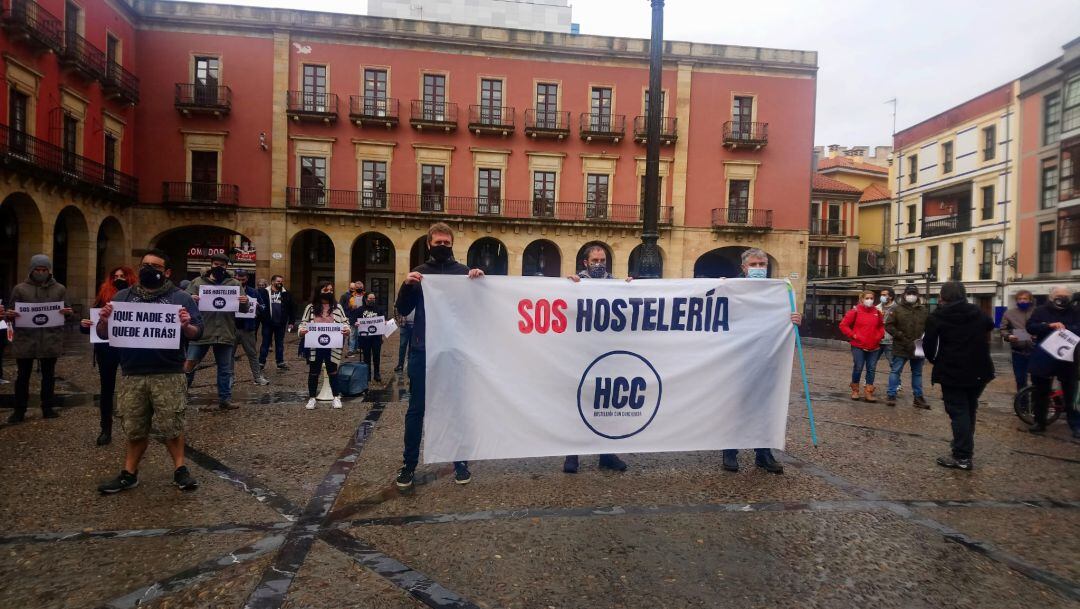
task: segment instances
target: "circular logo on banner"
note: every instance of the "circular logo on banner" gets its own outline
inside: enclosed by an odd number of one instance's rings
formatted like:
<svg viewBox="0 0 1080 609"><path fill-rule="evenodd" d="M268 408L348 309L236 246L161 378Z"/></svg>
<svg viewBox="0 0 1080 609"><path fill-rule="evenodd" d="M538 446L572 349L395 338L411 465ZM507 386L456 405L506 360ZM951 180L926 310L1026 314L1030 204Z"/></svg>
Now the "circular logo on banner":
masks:
<svg viewBox="0 0 1080 609"><path fill-rule="evenodd" d="M623 439L641 432L652 422L660 406L662 391L662 380L650 362L640 355L627 351L611 351L600 356L587 367L581 379L577 396L579 413L586 426L595 434L610 439Z"/></svg>
<svg viewBox="0 0 1080 609"><path fill-rule="evenodd" d="M215 297L212 302L212 306L216 309L223 309L226 304L225 298L221 297Z"/></svg>
<svg viewBox="0 0 1080 609"><path fill-rule="evenodd" d="M331 340L330 335L323 334L318 337L317 342L321 345L325 346L330 344Z"/></svg>
<svg viewBox="0 0 1080 609"><path fill-rule="evenodd" d="M377 332L376 326L372 325L369 325L368 328L367 333L371 335L373 335Z"/></svg>
<svg viewBox="0 0 1080 609"><path fill-rule="evenodd" d="M45 314L36 314L32 319L32 323L39 326L42 326L48 323L49 317Z"/></svg>

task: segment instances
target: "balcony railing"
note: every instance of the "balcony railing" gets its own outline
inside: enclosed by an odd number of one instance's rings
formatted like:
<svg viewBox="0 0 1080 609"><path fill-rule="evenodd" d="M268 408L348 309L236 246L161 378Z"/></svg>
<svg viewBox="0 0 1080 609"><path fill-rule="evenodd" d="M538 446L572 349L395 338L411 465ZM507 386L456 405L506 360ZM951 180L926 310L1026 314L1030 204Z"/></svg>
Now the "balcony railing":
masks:
<svg viewBox="0 0 1080 609"><path fill-rule="evenodd" d="M542 137L549 137L562 139L569 135L570 127L570 111L554 111L527 109L525 113L525 134L533 138Z"/></svg>
<svg viewBox="0 0 1080 609"><path fill-rule="evenodd" d="M808 266L808 278L812 280L818 279L844 277L848 276L848 265L818 265L812 264Z"/></svg>
<svg viewBox="0 0 1080 609"><path fill-rule="evenodd" d="M988 280L992 279L992 275L993 263L989 261L979 263L979 280Z"/></svg>
<svg viewBox="0 0 1080 609"><path fill-rule="evenodd" d="M626 119L625 115L601 113L581 113L579 125L581 139L588 141L596 140L618 142L625 136L625 125Z"/></svg>
<svg viewBox="0 0 1080 609"><path fill-rule="evenodd" d="M2 7L2 23L11 35L41 49L47 49L59 53L63 47L63 23L48 11L32 0L4 0Z"/></svg>
<svg viewBox="0 0 1080 609"><path fill-rule="evenodd" d="M182 114L203 113L219 116L229 114L231 110L231 90L228 86L197 83L176 83L175 90L174 105Z"/></svg>
<svg viewBox="0 0 1080 609"><path fill-rule="evenodd" d="M768 123L754 122L728 121L723 124L723 144L732 148L751 147L758 149L765 146L768 142Z"/></svg>
<svg viewBox="0 0 1080 609"><path fill-rule="evenodd" d="M660 134L660 140L663 145L669 145L674 143L677 139L677 117L661 117ZM645 143L648 137L647 128L647 116L637 116L634 120L634 134L635 142L640 143Z"/></svg>
<svg viewBox="0 0 1080 609"><path fill-rule="evenodd" d="M716 230L751 231L766 231L772 229L773 217L773 211L769 209L723 208L713 208L712 213L712 228Z"/></svg>
<svg viewBox="0 0 1080 609"><path fill-rule="evenodd" d="M963 266L959 264L955 264L949 267L949 281L958 281L962 280L963 276Z"/></svg>
<svg viewBox="0 0 1080 609"><path fill-rule="evenodd" d="M105 53L90 43L84 38L71 29L64 33L64 47L60 55L60 64L81 74L88 79L104 81L107 75L107 58Z"/></svg>
<svg viewBox="0 0 1080 609"><path fill-rule="evenodd" d="M303 91L287 91L287 116L294 120L304 120L321 121L325 123L336 121L338 116L338 96L334 93Z"/></svg>
<svg viewBox="0 0 1080 609"><path fill-rule="evenodd" d="M810 230L811 235L820 236L845 236L845 224L843 220L839 219L819 219L811 220Z"/></svg>
<svg viewBox="0 0 1080 609"><path fill-rule="evenodd" d="M13 130L0 124L0 162L6 168L107 199L123 203L135 202L138 195L138 182L134 177L46 142L20 131Z"/></svg>
<svg viewBox="0 0 1080 609"><path fill-rule="evenodd" d="M355 95L350 97L350 119L358 126L364 126L365 124L380 125L390 128L397 126L399 122L399 101L394 98Z"/></svg>
<svg viewBox="0 0 1080 609"><path fill-rule="evenodd" d="M930 220L923 219L921 236L924 238L955 233L968 231L971 227L971 222L970 215L952 215Z"/></svg>
<svg viewBox="0 0 1080 609"><path fill-rule="evenodd" d="M600 222L636 224L641 223L641 209L639 205L582 203L561 201L554 203L546 199L524 200L420 194L406 194L367 190L363 191L291 187L286 190L287 205L294 208L350 210L392 214L428 214L467 217L496 217L514 220L541 219L559 222ZM660 223L669 225L672 221L673 207L665 206L660 209Z"/></svg>
<svg viewBox="0 0 1080 609"><path fill-rule="evenodd" d="M196 182L163 182L162 202L167 203L196 204L201 205L221 205L236 206L239 201L239 189L238 185Z"/></svg>
<svg viewBox="0 0 1080 609"><path fill-rule="evenodd" d="M1073 249L1080 248L1080 213L1073 215L1067 215L1059 217L1057 229L1057 245L1059 249Z"/></svg>
<svg viewBox="0 0 1080 609"><path fill-rule="evenodd" d="M104 84L104 88L107 94L117 99L133 104L139 103L139 79L133 74L116 62L109 62L107 68L107 72Z"/></svg>
<svg viewBox="0 0 1080 609"><path fill-rule="evenodd" d="M513 107L481 105L470 105L468 129L478 135L485 133L507 136L514 132L515 124L515 111Z"/></svg>
<svg viewBox="0 0 1080 609"><path fill-rule="evenodd" d="M447 132L456 130L458 121L458 107L456 103L438 102L423 100L412 100L410 125L419 130L429 128L441 129Z"/></svg>

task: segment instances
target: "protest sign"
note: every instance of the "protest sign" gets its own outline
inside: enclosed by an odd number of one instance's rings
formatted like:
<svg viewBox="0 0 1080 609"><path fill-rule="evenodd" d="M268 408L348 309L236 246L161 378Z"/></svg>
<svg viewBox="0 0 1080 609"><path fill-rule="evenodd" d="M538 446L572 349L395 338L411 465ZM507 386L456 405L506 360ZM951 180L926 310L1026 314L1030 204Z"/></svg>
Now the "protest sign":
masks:
<svg viewBox="0 0 1080 609"><path fill-rule="evenodd" d="M258 307L257 302L253 299L249 299L248 310L247 312L242 312L238 309L235 315L236 319L254 319L256 316Z"/></svg>
<svg viewBox="0 0 1080 609"><path fill-rule="evenodd" d="M46 328L63 326L66 318L59 311L65 307L64 302L26 303L14 302L15 312L19 315L15 325L21 328Z"/></svg>
<svg viewBox="0 0 1080 609"><path fill-rule="evenodd" d="M1039 346L1057 360L1070 362L1074 361L1074 352L1080 339L1077 335L1067 330L1058 330L1045 338Z"/></svg>
<svg viewBox="0 0 1080 609"><path fill-rule="evenodd" d="M224 286L203 284L199 286L199 310L203 312L237 312L239 309L239 297L241 293L241 286Z"/></svg>
<svg viewBox="0 0 1080 609"><path fill-rule="evenodd" d="M113 311L108 324L109 343L115 347L145 349L179 349L181 328L179 317L180 305L124 302L113 302Z"/></svg>
<svg viewBox="0 0 1080 609"><path fill-rule="evenodd" d="M390 336L398 329L397 322L393 319L388 319L385 324L385 329L384 336L388 338Z"/></svg>
<svg viewBox="0 0 1080 609"><path fill-rule="evenodd" d="M89 318L91 323L89 335L91 344L104 343L109 343L108 338L104 339L100 338L97 332L97 326L99 319L100 308L91 308L89 311Z"/></svg>
<svg viewBox="0 0 1080 609"><path fill-rule="evenodd" d="M304 338L304 348L341 348L343 344L342 324L324 323L310 323L306 325L307 332Z"/></svg>
<svg viewBox="0 0 1080 609"><path fill-rule="evenodd" d="M359 336L376 336L385 334L385 326L386 322L383 316L360 318L356 321L356 329Z"/></svg>

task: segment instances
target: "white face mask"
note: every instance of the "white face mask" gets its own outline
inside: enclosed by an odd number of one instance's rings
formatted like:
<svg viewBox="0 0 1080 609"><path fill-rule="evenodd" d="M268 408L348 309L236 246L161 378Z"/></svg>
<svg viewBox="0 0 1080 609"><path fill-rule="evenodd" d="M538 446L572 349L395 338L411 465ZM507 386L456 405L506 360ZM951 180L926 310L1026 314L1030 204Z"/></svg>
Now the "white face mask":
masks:
<svg viewBox="0 0 1080 609"><path fill-rule="evenodd" d="M915 295L908 294L910 295L905 295L905 301L910 304L914 304L918 301L918 297Z"/></svg>
<svg viewBox="0 0 1080 609"><path fill-rule="evenodd" d="M866 307L873 307L874 303L872 299L865 299L864 298L863 303Z"/></svg>
<svg viewBox="0 0 1080 609"><path fill-rule="evenodd" d="M888 302L888 297L887 295L884 295L880 296L880 301L883 305L884 304Z"/></svg>

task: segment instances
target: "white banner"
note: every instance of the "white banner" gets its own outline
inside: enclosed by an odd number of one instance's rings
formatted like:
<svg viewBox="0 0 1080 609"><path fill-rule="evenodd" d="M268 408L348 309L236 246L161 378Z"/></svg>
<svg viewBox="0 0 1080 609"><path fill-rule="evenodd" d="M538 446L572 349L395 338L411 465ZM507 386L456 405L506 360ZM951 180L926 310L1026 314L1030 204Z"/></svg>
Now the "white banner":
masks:
<svg viewBox="0 0 1080 609"><path fill-rule="evenodd" d="M66 305L62 302L26 303L14 302L15 310L19 317L15 324L19 327L35 329L61 326L65 325L65 316L59 312Z"/></svg>
<svg viewBox="0 0 1080 609"><path fill-rule="evenodd" d="M378 317L358 318L355 324L359 336L371 336L384 335L386 332L386 319L382 316L376 316Z"/></svg>
<svg viewBox="0 0 1080 609"><path fill-rule="evenodd" d="M1077 335L1067 330L1059 330L1047 336L1039 346L1057 360L1070 362L1074 361L1074 352L1080 339Z"/></svg>
<svg viewBox="0 0 1080 609"><path fill-rule="evenodd" d="M199 312L237 312L239 308L239 298L241 291L241 286L226 286L202 284L199 288Z"/></svg>
<svg viewBox="0 0 1080 609"><path fill-rule="evenodd" d="M108 324L108 341L113 347L144 349L179 349L181 328L179 317L180 306L171 304L120 302L114 301L112 314Z"/></svg>
<svg viewBox="0 0 1080 609"><path fill-rule="evenodd" d="M765 279L581 280L522 277L487 277L472 280L455 276L427 275L422 282L426 315L426 412L424 424L424 462L582 454L714 450L726 448L783 448L795 343L786 281Z"/></svg>
<svg viewBox="0 0 1080 609"><path fill-rule="evenodd" d="M255 299L249 297L248 311L245 313L239 311L239 303L235 317L238 319L252 319L256 318L258 305Z"/></svg>
<svg viewBox="0 0 1080 609"><path fill-rule="evenodd" d="M384 334L388 339L398 328L397 324L395 319L388 319L385 324L385 330Z"/></svg>
<svg viewBox="0 0 1080 609"><path fill-rule="evenodd" d="M91 308L89 311L89 319L91 323L89 335L91 344L104 343L109 343L108 339L103 339L99 337L97 330L97 326L99 319L100 308Z"/></svg>
<svg viewBox="0 0 1080 609"><path fill-rule="evenodd" d="M308 323L306 327L307 332L304 337L304 348L342 348L344 337L341 324L330 324Z"/></svg>

